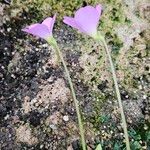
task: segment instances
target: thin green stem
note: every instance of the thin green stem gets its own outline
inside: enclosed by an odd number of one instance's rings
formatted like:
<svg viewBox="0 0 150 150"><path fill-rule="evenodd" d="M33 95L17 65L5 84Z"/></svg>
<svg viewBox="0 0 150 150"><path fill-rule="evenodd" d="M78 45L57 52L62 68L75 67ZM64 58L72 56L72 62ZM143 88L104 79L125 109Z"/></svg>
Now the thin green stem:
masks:
<svg viewBox="0 0 150 150"><path fill-rule="evenodd" d="M125 116L122 103L120 92L117 80L115 68L113 64L113 63L110 52L109 51L107 44L104 38L99 39L103 42L106 52L106 54L107 54L111 69L112 74L115 87L117 97L120 109L122 121L124 133L126 142L126 149L129 150L130 150L129 135L128 137L127 125Z"/></svg>
<svg viewBox="0 0 150 150"><path fill-rule="evenodd" d="M67 67L61 52L56 42L57 41L53 41L52 43L48 41L48 43L53 45L53 46L56 51L56 53L60 59L64 67L66 74L66 75L68 79L69 84L71 91L74 102L77 115L79 127L81 139L82 149L85 150L86 150L86 145L84 133L83 125L82 121L79 107L79 103L76 97L75 92L71 78Z"/></svg>

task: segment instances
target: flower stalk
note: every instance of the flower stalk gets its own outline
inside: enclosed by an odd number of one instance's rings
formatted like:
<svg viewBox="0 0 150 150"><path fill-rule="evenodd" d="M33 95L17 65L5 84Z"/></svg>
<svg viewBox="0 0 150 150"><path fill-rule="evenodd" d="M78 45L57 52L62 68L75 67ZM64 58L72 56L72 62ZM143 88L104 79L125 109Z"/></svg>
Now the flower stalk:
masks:
<svg viewBox="0 0 150 150"><path fill-rule="evenodd" d="M82 121L81 116L79 105L79 103L76 97L75 91L73 85L70 75L69 71L68 70L67 66L65 62L61 52L59 48L55 39L51 37L51 39L47 40L48 43L53 46L53 47L56 51L57 56L58 55L57 57L59 57L61 62L62 62L64 68L66 73L66 77L67 76L70 88L74 102L75 107L78 120L79 128L81 139L82 149L85 150L86 150L86 145L84 133L83 125Z"/></svg>
<svg viewBox="0 0 150 150"><path fill-rule="evenodd" d="M123 108L122 99L121 101L121 96L119 88L117 79L116 74L115 68L113 64L112 58L110 53L106 42L104 37L100 36L99 37L97 40L102 42L105 48L105 49L110 65L113 79L116 92L116 94L120 110L122 121L124 133L126 144L126 149L129 150L130 150L130 145L128 133L127 129L127 125L125 116Z"/></svg>

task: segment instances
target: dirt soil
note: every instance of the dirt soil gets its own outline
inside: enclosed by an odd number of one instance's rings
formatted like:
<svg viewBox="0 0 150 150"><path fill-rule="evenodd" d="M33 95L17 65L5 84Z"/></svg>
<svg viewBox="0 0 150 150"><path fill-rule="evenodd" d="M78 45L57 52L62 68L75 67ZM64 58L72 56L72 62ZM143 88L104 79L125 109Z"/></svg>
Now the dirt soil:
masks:
<svg viewBox="0 0 150 150"><path fill-rule="evenodd" d="M27 25L37 21L31 21L36 15L24 10L13 8L10 4L3 1L0 4L0 149L3 150L60 150L80 150L81 146L76 114L73 102L63 66L57 64L55 52L45 41L25 34L20 30ZM104 150L120 150L124 148L125 144L123 140L123 132L120 119L120 115L109 68L109 64L103 52L103 48L99 43L95 43L92 39L88 39L76 34L77 33L63 24L60 25L56 24L54 34L62 51L65 60L70 71L80 105L85 127L86 139L88 150L94 150L97 144L101 143ZM130 135L130 139L133 150L150 149L150 107L149 92L150 70L149 72L150 60L149 54L150 42L149 17L147 17L150 12L150 3L141 3L143 4L134 5L139 13L139 19L146 20L141 23L133 14L132 8L125 12L129 20L133 21L135 26L119 25L113 30L122 42L120 51L115 51L116 45L111 41L112 37L106 34L109 47L112 51L113 58L116 64L117 72L125 113L127 117L128 128ZM126 5L130 2L125 1Z"/></svg>

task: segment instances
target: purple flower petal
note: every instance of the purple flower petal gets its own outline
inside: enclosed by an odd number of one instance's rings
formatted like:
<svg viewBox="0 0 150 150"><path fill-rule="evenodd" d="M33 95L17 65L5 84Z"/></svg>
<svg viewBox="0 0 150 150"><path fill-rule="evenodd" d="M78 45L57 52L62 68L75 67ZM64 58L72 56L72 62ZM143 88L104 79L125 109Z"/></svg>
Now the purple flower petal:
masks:
<svg viewBox="0 0 150 150"><path fill-rule="evenodd" d="M52 19L50 29L51 33L52 32L56 18L56 14L55 14Z"/></svg>
<svg viewBox="0 0 150 150"><path fill-rule="evenodd" d="M51 31L51 26L52 18L50 17L46 18L42 23L42 24L46 25L50 33Z"/></svg>
<svg viewBox="0 0 150 150"><path fill-rule="evenodd" d="M47 26L43 24L37 24L39 23L35 24L34 24L23 29L21 30L23 31L31 34L35 36L37 36L41 38L45 39L49 36L50 36L49 30L48 30Z"/></svg>
<svg viewBox="0 0 150 150"><path fill-rule="evenodd" d="M92 38L97 38L98 35L97 30L98 25L101 14L102 8L100 4L95 7L97 8L90 6L83 7L78 10L77 11L74 18L70 17L64 17L64 18L63 22L73 27L74 28L75 28L82 32L87 34L88 35L94 37Z"/></svg>
<svg viewBox="0 0 150 150"><path fill-rule="evenodd" d="M56 17L56 13L53 18L50 17L46 18L40 25L39 23L33 24L21 30L28 33L29 33L33 35L47 40L47 38L51 37L52 36L52 32Z"/></svg>
<svg viewBox="0 0 150 150"><path fill-rule="evenodd" d="M98 10L99 16L100 16L102 12L102 7L99 3L96 7L97 12Z"/></svg>
<svg viewBox="0 0 150 150"><path fill-rule="evenodd" d="M78 24L80 24L81 28L85 31L86 31L86 33L92 36L94 36L97 32L97 28L99 21L99 13L96 8L95 8L91 6L85 6L87 7L80 8L75 14L75 19Z"/></svg>
<svg viewBox="0 0 150 150"><path fill-rule="evenodd" d="M86 32L84 31L83 30L80 26L79 23L78 25L74 18L70 17L66 17L65 15L63 22L74 28L75 28L82 32Z"/></svg>
<svg viewBox="0 0 150 150"><path fill-rule="evenodd" d="M40 24L38 23L34 23L36 24L33 24L29 26L28 26L24 29L30 29Z"/></svg>
<svg viewBox="0 0 150 150"><path fill-rule="evenodd" d="M49 17L45 19L42 23L42 24L46 25L49 30L49 31L51 34L52 36L52 32L53 28L56 18L56 13L53 18Z"/></svg>

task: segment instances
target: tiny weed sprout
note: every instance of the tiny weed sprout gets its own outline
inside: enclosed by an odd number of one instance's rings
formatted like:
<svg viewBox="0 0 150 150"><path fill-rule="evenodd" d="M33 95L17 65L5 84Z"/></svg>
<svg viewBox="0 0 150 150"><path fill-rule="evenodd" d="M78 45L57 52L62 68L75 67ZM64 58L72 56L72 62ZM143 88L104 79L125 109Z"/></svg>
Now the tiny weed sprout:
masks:
<svg viewBox="0 0 150 150"><path fill-rule="evenodd" d="M101 144L98 144L95 150L102 150Z"/></svg>
<svg viewBox="0 0 150 150"><path fill-rule="evenodd" d="M112 58L105 39L102 35L98 33L97 29L101 14L102 7L100 6L102 5L97 5L96 8L92 6L87 6L83 7L76 11L75 16L74 18L70 17L64 17L64 18L63 22L72 27L78 30L83 33L87 34L88 35L98 42L102 42L105 48L106 53L109 61L112 74L113 79L116 92L117 97L121 115L123 127L126 142L126 146L127 150L130 150L129 135L128 137L127 125L124 112L119 88L116 75L115 68L113 64Z"/></svg>
<svg viewBox="0 0 150 150"><path fill-rule="evenodd" d="M76 111L78 120L79 128L81 137L81 141L83 150L86 150L86 145L85 141L83 125L80 112L78 101L76 98L76 96L72 81L68 69L61 52L58 46L56 41L53 37L52 33L54 24L55 22L56 16L55 14L53 18L49 17L44 20L41 24L39 23L34 24L27 27L21 30L23 31L38 37L44 39L51 45L52 45L55 50L58 57L62 63L64 67L69 84L72 95L72 97L74 101Z"/></svg>

